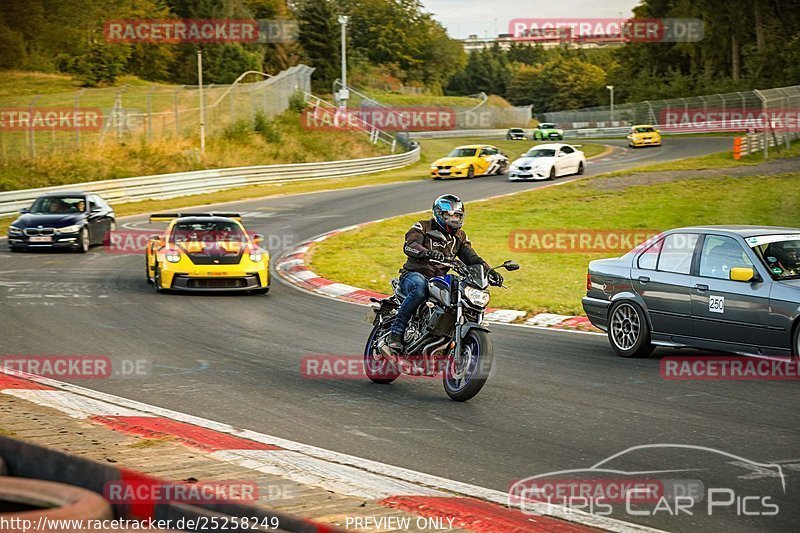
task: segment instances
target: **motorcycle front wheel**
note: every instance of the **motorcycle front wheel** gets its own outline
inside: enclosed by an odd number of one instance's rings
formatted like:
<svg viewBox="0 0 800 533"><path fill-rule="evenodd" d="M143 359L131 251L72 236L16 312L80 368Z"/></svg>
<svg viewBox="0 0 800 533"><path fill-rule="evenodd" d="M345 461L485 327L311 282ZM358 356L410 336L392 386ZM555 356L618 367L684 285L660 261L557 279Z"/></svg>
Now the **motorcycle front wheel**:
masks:
<svg viewBox="0 0 800 533"><path fill-rule="evenodd" d="M374 326L365 346L364 357L364 369L365 373L370 380L379 384L389 384L398 378L400 373L394 364L379 353L376 345L378 340L388 329L388 325L383 325L379 324Z"/></svg>
<svg viewBox="0 0 800 533"><path fill-rule="evenodd" d="M462 359L460 364L451 356L448 360L443 375L443 382L446 393L453 400L462 402L473 398L483 387L490 374L493 361L493 348L491 338L487 332L473 329L464 338L461 345Z"/></svg>

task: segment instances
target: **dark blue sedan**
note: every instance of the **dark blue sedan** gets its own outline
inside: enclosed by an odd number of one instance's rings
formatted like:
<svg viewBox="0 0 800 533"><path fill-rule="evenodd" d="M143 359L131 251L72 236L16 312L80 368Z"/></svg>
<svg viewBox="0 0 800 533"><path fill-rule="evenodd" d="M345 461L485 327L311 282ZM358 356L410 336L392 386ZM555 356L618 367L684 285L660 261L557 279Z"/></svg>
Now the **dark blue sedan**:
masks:
<svg viewBox="0 0 800 533"><path fill-rule="evenodd" d="M80 192L59 192L44 195L35 200L31 207L20 211L22 215L8 227L8 246L13 251L37 249L66 249L86 253L93 244L101 244L108 233L115 229L115 214L112 208L98 195Z"/></svg>

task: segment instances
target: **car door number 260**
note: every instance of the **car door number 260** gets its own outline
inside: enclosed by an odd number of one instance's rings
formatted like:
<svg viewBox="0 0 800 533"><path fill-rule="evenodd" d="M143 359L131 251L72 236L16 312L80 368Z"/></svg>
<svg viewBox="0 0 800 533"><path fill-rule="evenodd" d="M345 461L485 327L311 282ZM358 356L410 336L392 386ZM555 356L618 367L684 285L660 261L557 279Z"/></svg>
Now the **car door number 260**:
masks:
<svg viewBox="0 0 800 533"><path fill-rule="evenodd" d="M720 313L724 313L724 307L725 301L724 297L711 295L709 298L709 306L708 308L709 312Z"/></svg>

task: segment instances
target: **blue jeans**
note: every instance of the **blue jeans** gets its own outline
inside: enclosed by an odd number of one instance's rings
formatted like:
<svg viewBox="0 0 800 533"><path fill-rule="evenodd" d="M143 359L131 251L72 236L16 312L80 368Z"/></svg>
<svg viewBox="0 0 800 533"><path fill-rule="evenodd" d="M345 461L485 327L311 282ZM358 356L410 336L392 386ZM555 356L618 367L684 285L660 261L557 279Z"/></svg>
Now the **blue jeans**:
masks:
<svg viewBox="0 0 800 533"><path fill-rule="evenodd" d="M406 272L400 278L400 287L406 295L391 326L391 333L401 336L403 335L409 321L416 310L428 297L428 280L421 274L417 272Z"/></svg>

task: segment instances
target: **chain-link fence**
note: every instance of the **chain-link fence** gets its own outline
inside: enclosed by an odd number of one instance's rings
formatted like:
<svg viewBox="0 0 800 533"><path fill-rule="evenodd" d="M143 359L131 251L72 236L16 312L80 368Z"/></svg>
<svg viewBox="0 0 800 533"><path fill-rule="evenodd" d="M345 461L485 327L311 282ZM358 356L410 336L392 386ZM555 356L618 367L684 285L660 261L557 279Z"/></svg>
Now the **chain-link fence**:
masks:
<svg viewBox="0 0 800 533"><path fill-rule="evenodd" d="M197 86L168 86L155 84L79 90L71 93L41 94L32 96L0 98L0 160L18 157L34 157L38 154L74 150L88 145L109 142L151 142L163 139L197 137L200 129L200 92ZM290 97L297 91L309 93L312 67L297 65L270 77L258 72L249 73L232 85L203 85L206 135L217 135L232 123L240 119L252 120L259 111L270 119L289 108Z"/></svg>
<svg viewBox="0 0 800 533"><path fill-rule="evenodd" d="M759 90L623 104L614 107L602 106L573 110L542 113L542 122L555 122L560 128L572 130L615 128L644 124L657 126L664 133L721 132L743 132L759 134L762 138L760 143L766 155L770 145L789 144L792 140L800 138L800 85L766 90Z"/></svg>

